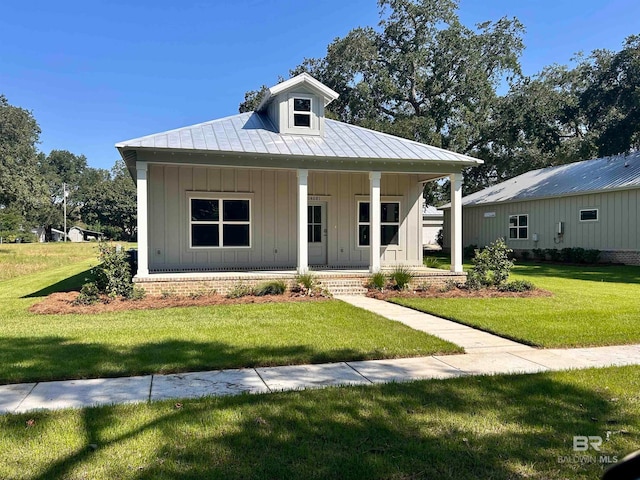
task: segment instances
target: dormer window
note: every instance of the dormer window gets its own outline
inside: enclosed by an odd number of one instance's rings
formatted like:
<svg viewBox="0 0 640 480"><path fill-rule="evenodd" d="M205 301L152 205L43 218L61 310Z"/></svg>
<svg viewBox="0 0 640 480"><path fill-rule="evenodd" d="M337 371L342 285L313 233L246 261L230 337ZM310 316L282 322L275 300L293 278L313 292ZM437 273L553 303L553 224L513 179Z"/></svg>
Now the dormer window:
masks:
<svg viewBox="0 0 640 480"><path fill-rule="evenodd" d="M302 127L311 128L311 117L312 113L311 98L302 98L294 97L293 102L293 127Z"/></svg>

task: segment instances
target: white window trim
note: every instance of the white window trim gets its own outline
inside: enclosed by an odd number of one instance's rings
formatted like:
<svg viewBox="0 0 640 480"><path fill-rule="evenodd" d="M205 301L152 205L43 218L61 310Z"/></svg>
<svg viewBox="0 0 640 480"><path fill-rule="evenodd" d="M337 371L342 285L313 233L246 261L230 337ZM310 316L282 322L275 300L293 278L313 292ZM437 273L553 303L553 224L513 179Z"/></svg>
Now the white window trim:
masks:
<svg viewBox="0 0 640 480"><path fill-rule="evenodd" d="M508 229L509 229L508 240L529 240L529 230L530 226L529 219L529 214L509 214L509 218ZM519 226L519 219L523 216L527 218L527 226ZM520 228L527 228L527 237L519 237ZM511 217L515 217L514 216L518 218L516 227L511 226L510 221ZM510 237L510 228L515 228L518 236L515 238Z"/></svg>
<svg viewBox="0 0 640 480"><path fill-rule="evenodd" d="M584 208L579 210L579 221L583 223L590 223L597 222L600 220L599 213L599 209L597 208ZM596 217L595 219L591 219L583 220L582 217L582 212L584 212L585 211L595 211L596 213Z"/></svg>
<svg viewBox="0 0 640 480"><path fill-rule="evenodd" d="M253 211L252 207L253 199L253 194L245 193L221 192L187 192L187 222L188 250L246 250L252 248L253 240ZM220 202L219 207L219 221L191 221L191 199L213 200L217 200ZM192 230L191 226L195 224L219 225L219 246L193 246L192 241ZM225 246L222 244L223 236L223 224L249 225L249 245L245 246ZM245 200L249 202L249 221L223 221L223 207L222 202L225 200Z"/></svg>
<svg viewBox="0 0 640 480"><path fill-rule="evenodd" d="M398 244L380 245L384 248L401 250L402 240L401 236L402 234L402 197L381 197L381 203L397 203L398 205L399 218L398 222L381 222L381 227L384 225L398 225ZM370 245L361 245L359 242L359 227L362 225L370 225L370 222L359 222L359 215L360 203L370 203L370 200L368 196L357 196L356 201L356 248L361 249L369 249Z"/></svg>
<svg viewBox="0 0 640 480"><path fill-rule="evenodd" d="M317 121L314 108L314 102L317 101L314 95L299 93L293 93L289 95L288 102L289 130L295 131L306 132L317 130ZM310 112L294 111L295 99L301 99L310 100ZM310 123L309 127L295 125L295 113L300 114L309 115L310 119Z"/></svg>

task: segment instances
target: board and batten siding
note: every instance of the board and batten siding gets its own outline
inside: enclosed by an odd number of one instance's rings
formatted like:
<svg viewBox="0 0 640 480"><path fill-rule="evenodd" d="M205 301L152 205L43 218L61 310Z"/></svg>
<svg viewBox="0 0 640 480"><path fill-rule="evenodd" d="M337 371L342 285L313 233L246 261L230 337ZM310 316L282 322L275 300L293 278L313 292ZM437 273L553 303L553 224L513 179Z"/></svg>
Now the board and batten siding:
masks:
<svg viewBox="0 0 640 480"><path fill-rule="evenodd" d="M295 170L228 168L149 164L149 266L151 271L166 271L247 268L295 268L297 247L297 180ZM369 248L357 246L357 201L369 199L369 179L367 173L323 172L309 171L309 202L327 202L327 261L329 265L340 266L367 267L369 263ZM244 194L251 199L251 246L242 248L192 249L189 244L188 195L192 192L206 192ZM383 174L381 184L382 200L400 201L400 245L382 248L382 265L406 264L417 265L422 263L421 201L422 187L416 175L402 174Z"/></svg>
<svg viewBox="0 0 640 480"><path fill-rule="evenodd" d="M605 251L638 251L640 247L640 225L639 218L640 189L631 189L599 193L498 204L463 207L463 245L485 246L501 237L505 238L509 247L515 250L522 250L575 247ZM509 215L528 214L529 232L527 240L509 239ZM580 221L580 212L584 209L598 209L598 221ZM445 247L450 247L450 211L445 209L444 231L445 235ZM564 222L564 233L560 238L557 233L558 222ZM538 237L538 242L533 241L534 232Z"/></svg>

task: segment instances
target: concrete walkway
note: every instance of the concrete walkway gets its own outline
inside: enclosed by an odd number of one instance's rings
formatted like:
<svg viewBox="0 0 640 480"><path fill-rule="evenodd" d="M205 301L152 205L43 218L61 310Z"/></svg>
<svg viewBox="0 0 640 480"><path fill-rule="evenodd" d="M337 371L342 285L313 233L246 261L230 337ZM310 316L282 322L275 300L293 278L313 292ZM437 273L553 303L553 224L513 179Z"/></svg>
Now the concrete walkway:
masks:
<svg viewBox="0 0 640 480"><path fill-rule="evenodd" d="M584 368L629 365L640 365L640 345L569 349L537 349L514 342L452 322L403 307L364 297L339 297L344 301L429 333L464 347L466 354L308 365L286 366L116 378L61 381L8 385L0 386L0 413L20 413L32 410L49 410L72 407L78 408L104 404L127 403L279 391L340 385L369 384L420 379L449 378L467 375L530 373Z"/></svg>
<svg viewBox="0 0 640 480"><path fill-rule="evenodd" d="M337 296L336 298L352 305L380 315L392 320L398 321L416 330L420 330L463 347L467 353L524 351L535 351L533 347L528 346L448 320L388 302L364 296Z"/></svg>

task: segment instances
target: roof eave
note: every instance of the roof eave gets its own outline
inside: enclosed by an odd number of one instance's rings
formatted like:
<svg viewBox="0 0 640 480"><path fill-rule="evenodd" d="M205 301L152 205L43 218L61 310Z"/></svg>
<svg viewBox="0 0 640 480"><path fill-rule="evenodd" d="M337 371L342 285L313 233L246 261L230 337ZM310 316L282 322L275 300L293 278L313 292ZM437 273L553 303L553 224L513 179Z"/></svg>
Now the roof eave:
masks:
<svg viewBox="0 0 640 480"><path fill-rule="evenodd" d="M178 155L201 159L207 158L206 164L241 168L248 167L256 167L257 162L267 160L265 168L297 169L301 163L308 164L305 168L323 170L322 162L333 166L340 165L344 167L337 170L348 170L348 166L354 166L359 171L365 171L365 165L369 171L391 171L420 174L427 173L436 173L444 175L461 171L465 168L476 165L475 161L433 159L429 160L389 158L349 157L326 157L311 155L282 155L267 153L241 152L213 150L179 149L119 145L118 149L130 172L135 180L135 165L128 153L135 153L136 158L140 155L146 157L150 155L173 156ZM237 159L247 159L252 161L244 163L237 163ZM160 156L156 161L160 163L167 163ZM225 159L225 161L214 163L217 159ZM235 164L229 159L236 159ZM147 158L142 161L152 161ZM330 167L326 170L336 170Z"/></svg>

